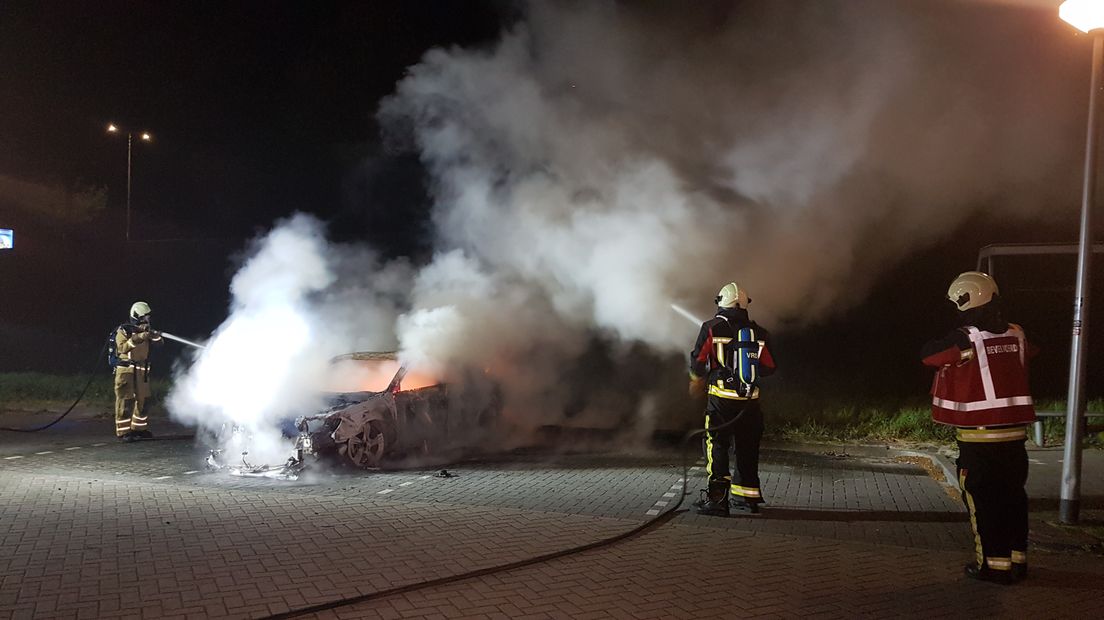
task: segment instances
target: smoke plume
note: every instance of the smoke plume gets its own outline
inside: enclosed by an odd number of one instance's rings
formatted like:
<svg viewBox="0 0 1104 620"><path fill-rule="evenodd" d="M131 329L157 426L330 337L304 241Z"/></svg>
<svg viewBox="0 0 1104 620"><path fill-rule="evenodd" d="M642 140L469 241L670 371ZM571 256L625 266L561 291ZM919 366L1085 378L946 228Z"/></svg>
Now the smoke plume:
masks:
<svg viewBox="0 0 1104 620"><path fill-rule="evenodd" d="M261 321L240 338L261 338L267 315L296 324L265 345L296 361L296 380L316 380L322 357L366 346L387 346L392 333L408 362L445 374L463 366L483 370L506 386L507 409L518 419L552 421L569 409L585 415L617 401L631 416L663 407L645 393L659 389L657 364L689 349L695 329L669 308L672 301L706 316L717 288L734 279L751 291L753 317L770 326L814 323L860 301L884 271L975 218L1031 220L1076 201L1084 72L1084 43L1050 15L1001 3L850 0L810 2L775 0L768 2L534 2L490 47L429 50L380 107L390 146L415 150L431 174L436 255L418 270L381 265L368 253L361 267L343 272L308 260L269 257L278 242L316 256L331 256L323 244L282 241L287 228L317 240L317 231L297 219L275 232L235 280L233 314L215 338L233 338L239 320ZM208 377L234 373L200 360L185 391L198 396ZM239 410L290 407L297 399L268 389L262 401L235 405ZM322 331L338 337L315 346Z"/></svg>

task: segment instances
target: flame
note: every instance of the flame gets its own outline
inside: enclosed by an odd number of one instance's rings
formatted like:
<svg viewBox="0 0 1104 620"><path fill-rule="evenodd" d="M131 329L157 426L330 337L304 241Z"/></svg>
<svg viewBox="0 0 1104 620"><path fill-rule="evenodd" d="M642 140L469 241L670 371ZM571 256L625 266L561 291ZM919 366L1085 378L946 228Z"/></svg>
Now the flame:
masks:
<svg viewBox="0 0 1104 620"><path fill-rule="evenodd" d="M414 371L408 371L401 382L400 391L406 391L424 388L434 386L440 384L439 380L431 375Z"/></svg>
<svg viewBox="0 0 1104 620"><path fill-rule="evenodd" d="M332 392L346 392L369 391L378 392L386 390L391 381L400 367L400 363L393 359L366 360L344 359L333 364L326 382L325 389ZM441 381L430 374L415 370L408 370L401 383L400 390L405 391L438 385Z"/></svg>

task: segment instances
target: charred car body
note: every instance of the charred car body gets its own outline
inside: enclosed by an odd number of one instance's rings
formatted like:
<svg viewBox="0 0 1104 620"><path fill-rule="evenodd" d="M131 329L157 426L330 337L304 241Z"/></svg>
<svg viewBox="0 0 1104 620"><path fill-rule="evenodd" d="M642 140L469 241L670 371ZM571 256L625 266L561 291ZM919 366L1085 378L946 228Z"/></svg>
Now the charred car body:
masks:
<svg viewBox="0 0 1104 620"><path fill-rule="evenodd" d="M207 458L208 467L215 469L229 468L240 475L269 475L275 477L295 477L311 459L323 459L362 469L378 468L386 461L423 462L448 457L456 451L475 444L496 424L501 408L498 390L486 379L471 376L457 387L409 370L399 362L395 352L346 354L334 360L340 383L355 383L378 387L383 379L390 377L383 389L329 392L327 409L288 421L283 428L285 436L294 437L294 453L284 464L277 466L250 464L248 460L248 438L241 437L241 429L227 428ZM240 449L242 456L241 465L229 465L224 459L232 459Z"/></svg>

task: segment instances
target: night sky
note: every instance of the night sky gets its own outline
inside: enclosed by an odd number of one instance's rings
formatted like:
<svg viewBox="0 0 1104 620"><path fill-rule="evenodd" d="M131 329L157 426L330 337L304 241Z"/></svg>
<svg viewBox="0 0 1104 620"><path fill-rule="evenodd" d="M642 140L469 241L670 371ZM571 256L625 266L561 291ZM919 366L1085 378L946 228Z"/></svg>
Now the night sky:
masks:
<svg viewBox="0 0 1104 620"><path fill-rule="evenodd" d="M109 120L134 131L151 131L156 141L134 147L133 230L138 238L195 237L242 237L297 209L368 228L373 214L349 212L366 204L355 196L366 189L348 180L359 167L370 177L388 165L403 168L402 162L367 163L379 154L379 133L374 117L378 100L392 91L397 80L430 46L476 45L493 39L505 14L492 2L452 1L419 3L385 1L350 3L258 2L239 3L203 2L5 3L0 19L0 57L4 66L0 86L0 171L38 182L108 186L110 208L116 212L125 198L125 139L103 133Z"/></svg>
<svg viewBox="0 0 1104 620"><path fill-rule="evenodd" d="M106 210L89 221L66 221L15 208L0 197L0 227L16 228L16 250L0 259L0 335L3 369L74 369L87 367L101 332L123 319L131 298L150 298L162 322L183 333L208 334L224 316L234 255L255 235L295 211L314 213L331 224L334 239L368 241L387 255L416 255L427 250L427 200L417 156L385 152L374 116L379 101L427 49L436 46L477 46L493 40L512 11L506 3L473 1L418 3L382 1L349 3L260 2L194 2L185 4L137 2L68 3L4 2L0 16L0 175L59 189L106 188ZM125 245L126 140L104 132L109 121L135 132L150 131L155 140L133 145L132 244Z"/></svg>
<svg viewBox="0 0 1104 620"><path fill-rule="evenodd" d="M61 221L11 208L0 195L0 227L17 228L16 251L0 257L0 370L75 370L88 367L103 335L121 320L134 298L151 301L161 326L192 338L207 335L224 317L235 256L255 234L297 210L320 215L337 241L367 241L387 255L422 257L430 248L425 177L415 154L388 152L374 116L380 99L393 92L397 80L432 46L489 46L517 12L509 2L465 0L422 2L375 0L355 3L279 2L5 2L0 5L0 175L50 187L107 189L106 211L87 221ZM861 390L876 384L909 392L928 380L912 355L926 337L936 336L938 297L954 274L973 267L978 248L986 243L1075 240L1076 221L1051 221L1024 228L980 218L882 278L869 301L832 322L794 333L780 343L781 359L814 378L831 366L836 386ZM1024 267L1020 314L1053 324L1034 331L1048 344L1051 369L1041 373L1054 393L1064 387L1068 302L1073 262ZM154 142L134 146L132 245L124 244L126 138L105 133L107 122L153 134ZM901 338L892 361L886 334Z"/></svg>

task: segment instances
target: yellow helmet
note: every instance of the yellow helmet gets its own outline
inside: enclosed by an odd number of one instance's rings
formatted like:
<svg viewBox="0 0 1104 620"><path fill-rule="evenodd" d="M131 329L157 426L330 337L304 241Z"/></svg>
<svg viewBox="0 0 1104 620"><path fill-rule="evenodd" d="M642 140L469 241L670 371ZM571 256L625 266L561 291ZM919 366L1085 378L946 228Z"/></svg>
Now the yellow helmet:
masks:
<svg viewBox="0 0 1104 620"><path fill-rule="evenodd" d="M994 296L999 295L998 286L994 279L986 273L975 271L969 271L961 274L951 283L948 289L947 296L956 306L959 311L963 311L983 306L991 301Z"/></svg>
<svg viewBox="0 0 1104 620"><path fill-rule="evenodd" d="M719 307L726 308L730 308L737 307L746 309L751 300L744 289L734 282L730 282L722 287L716 296L715 301Z"/></svg>
<svg viewBox="0 0 1104 620"><path fill-rule="evenodd" d="M151 310L150 306L145 301L137 301L130 307L130 317L135 321L139 321L148 320Z"/></svg>

